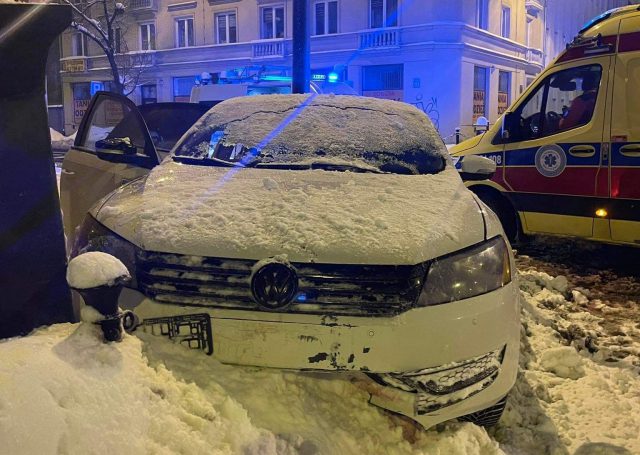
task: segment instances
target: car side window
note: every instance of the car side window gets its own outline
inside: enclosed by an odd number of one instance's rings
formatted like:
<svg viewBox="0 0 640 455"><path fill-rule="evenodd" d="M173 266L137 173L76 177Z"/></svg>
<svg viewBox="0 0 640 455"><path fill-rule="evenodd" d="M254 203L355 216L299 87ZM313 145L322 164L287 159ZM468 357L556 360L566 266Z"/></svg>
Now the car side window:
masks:
<svg viewBox="0 0 640 455"><path fill-rule="evenodd" d="M96 142L101 140L119 138L123 139L128 138L132 145L142 148L144 148L144 136L143 131L135 114L128 106L120 102L116 99L104 98L100 98L94 107L91 112L91 116L85 128L85 133L80 145L90 150L96 150Z"/></svg>
<svg viewBox="0 0 640 455"><path fill-rule="evenodd" d="M568 69L557 72L544 79L533 93L513 112L519 120L510 132L510 142L516 142L530 140L548 136L585 125L590 122L594 112L602 74L602 67L598 65L587 65Z"/></svg>

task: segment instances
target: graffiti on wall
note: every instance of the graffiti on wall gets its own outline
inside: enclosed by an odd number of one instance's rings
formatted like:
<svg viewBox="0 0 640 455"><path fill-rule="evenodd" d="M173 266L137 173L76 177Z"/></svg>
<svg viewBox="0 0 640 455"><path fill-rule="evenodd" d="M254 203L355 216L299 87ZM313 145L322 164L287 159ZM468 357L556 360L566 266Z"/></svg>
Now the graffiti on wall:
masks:
<svg viewBox="0 0 640 455"><path fill-rule="evenodd" d="M437 131L440 126L439 124L440 116L438 108L438 102L437 97L432 97L428 100L424 101L421 93L416 96L415 102L411 103L412 104L429 116Z"/></svg>

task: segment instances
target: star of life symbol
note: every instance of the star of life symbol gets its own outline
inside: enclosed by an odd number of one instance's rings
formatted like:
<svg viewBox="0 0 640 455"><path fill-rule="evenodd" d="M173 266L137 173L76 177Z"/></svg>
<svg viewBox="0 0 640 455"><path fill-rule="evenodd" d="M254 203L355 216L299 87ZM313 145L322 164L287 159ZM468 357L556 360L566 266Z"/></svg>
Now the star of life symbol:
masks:
<svg viewBox="0 0 640 455"><path fill-rule="evenodd" d="M557 177L563 172L566 167L567 161L566 155L562 147L556 144L541 146L536 153L535 158L535 165L537 170L546 177Z"/></svg>

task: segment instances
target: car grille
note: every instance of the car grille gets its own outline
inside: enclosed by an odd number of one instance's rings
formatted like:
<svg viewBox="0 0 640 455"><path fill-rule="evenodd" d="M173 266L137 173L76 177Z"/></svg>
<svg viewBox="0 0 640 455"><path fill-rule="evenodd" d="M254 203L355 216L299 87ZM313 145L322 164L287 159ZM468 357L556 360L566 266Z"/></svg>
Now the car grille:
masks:
<svg viewBox="0 0 640 455"><path fill-rule="evenodd" d="M370 374L370 377L380 384L390 386L416 394L415 407L416 414L421 415L430 413L459 402L485 389L494 382L501 370L506 348L502 347L474 358L437 367L400 373Z"/></svg>
<svg viewBox="0 0 640 455"><path fill-rule="evenodd" d="M401 313L414 306L419 296L427 269L428 263L410 266L320 264L306 263L292 263L299 278L298 292L291 305L287 307L286 312L317 314L389 316ZM138 255L136 272L139 288L147 296L159 302L180 305L251 310L260 309L252 297L250 283L252 268L257 261L192 256L140 251Z"/></svg>

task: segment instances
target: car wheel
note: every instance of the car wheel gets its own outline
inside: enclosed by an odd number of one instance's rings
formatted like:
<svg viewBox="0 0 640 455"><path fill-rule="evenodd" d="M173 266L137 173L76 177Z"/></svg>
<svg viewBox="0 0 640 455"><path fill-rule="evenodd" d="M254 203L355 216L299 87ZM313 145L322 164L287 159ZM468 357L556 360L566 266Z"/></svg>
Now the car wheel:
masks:
<svg viewBox="0 0 640 455"><path fill-rule="evenodd" d="M509 241L513 244L519 239L519 226L516 212L511 205L508 200L501 196L491 194L481 195L481 200L497 215L501 223Z"/></svg>
<svg viewBox="0 0 640 455"><path fill-rule="evenodd" d="M483 427L490 427L496 425L502 415L506 405L507 398L506 396L499 401L499 402L492 406L483 410L478 411L464 416L458 417L458 421L470 422Z"/></svg>

